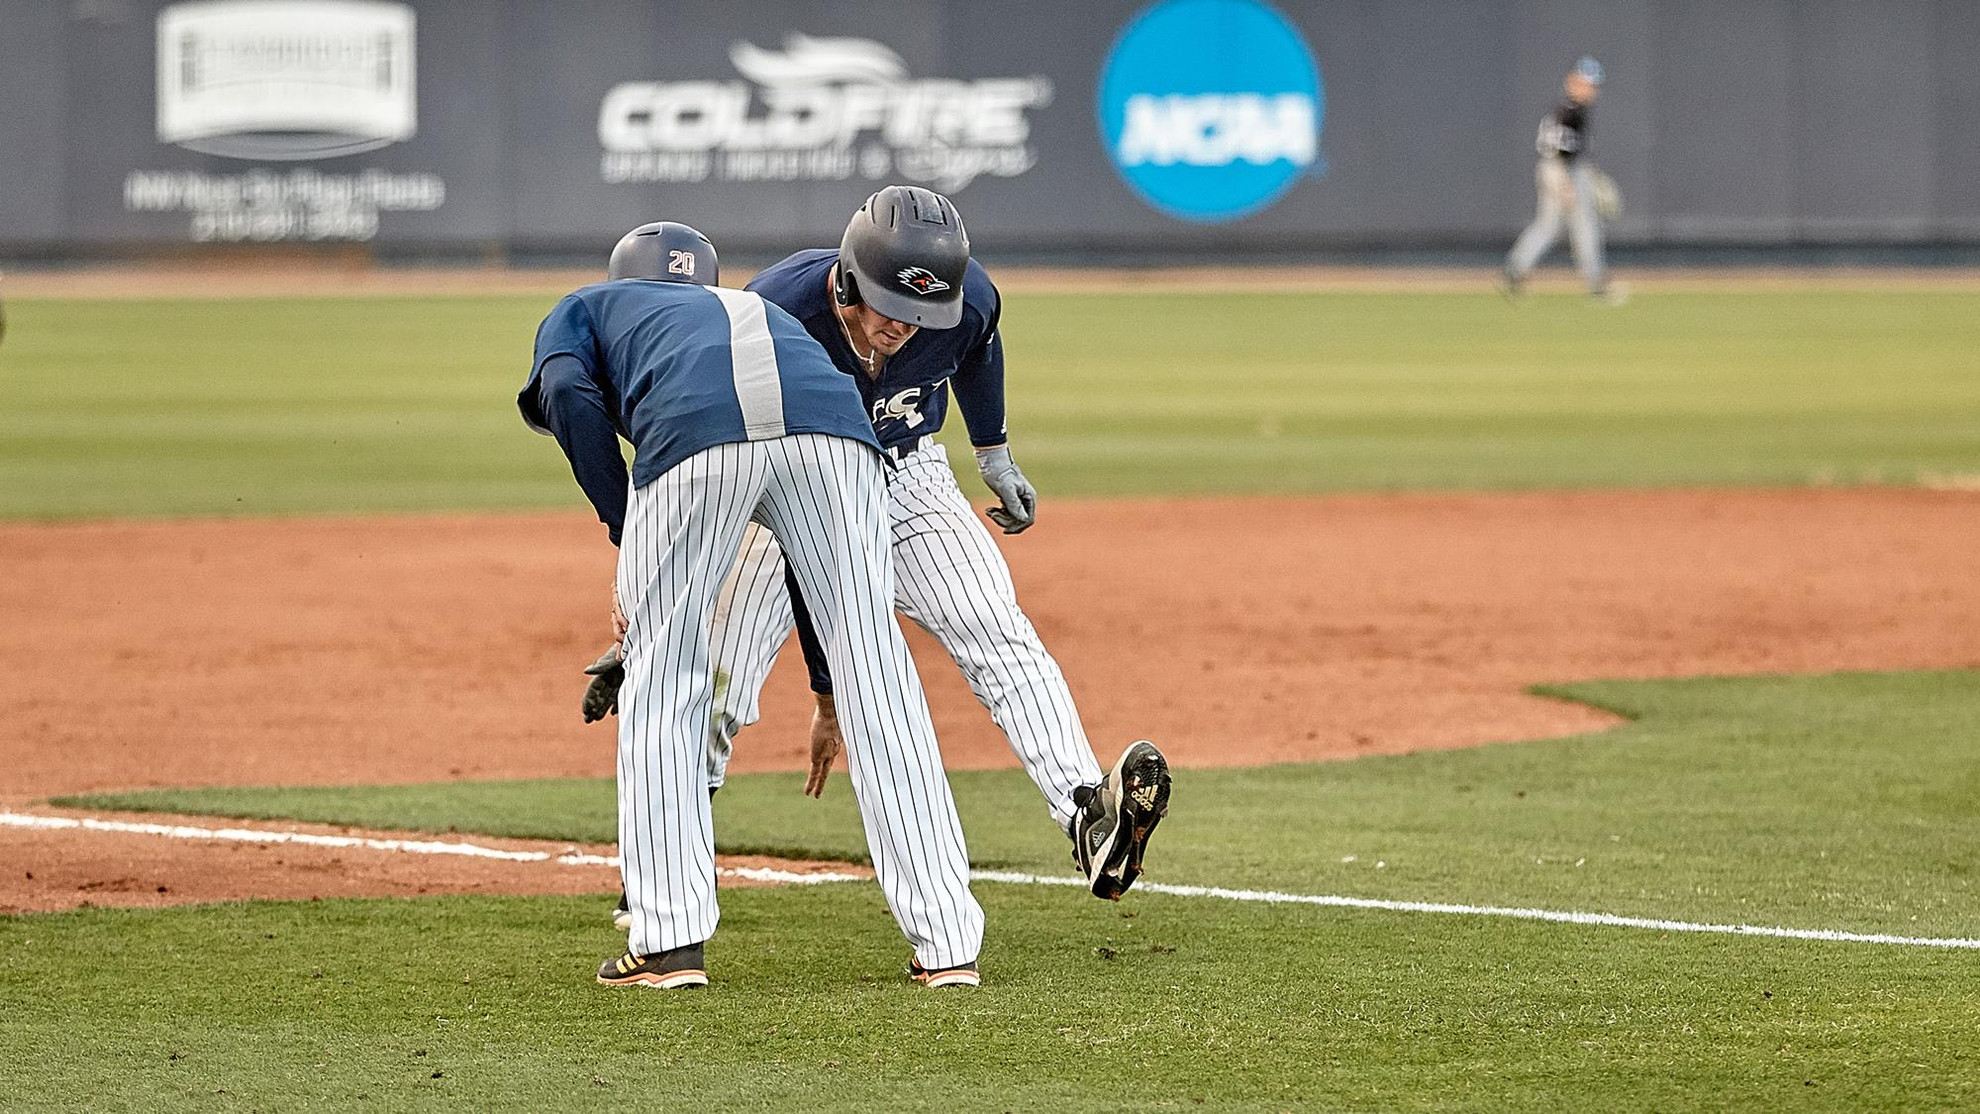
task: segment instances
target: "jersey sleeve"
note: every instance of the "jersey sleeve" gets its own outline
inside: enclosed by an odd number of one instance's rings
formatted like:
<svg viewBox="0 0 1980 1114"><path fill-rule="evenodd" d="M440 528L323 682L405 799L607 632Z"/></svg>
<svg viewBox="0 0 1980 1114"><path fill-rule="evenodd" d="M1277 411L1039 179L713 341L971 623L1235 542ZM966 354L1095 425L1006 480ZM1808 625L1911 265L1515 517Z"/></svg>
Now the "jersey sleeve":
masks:
<svg viewBox="0 0 1980 1114"><path fill-rule="evenodd" d="M981 339L964 355L951 380L951 388L968 430L972 445L979 448L1001 445L1007 442L1004 355L999 326L1002 299L991 287L991 302L983 323Z"/></svg>
<svg viewBox="0 0 1980 1114"><path fill-rule="evenodd" d="M579 298L569 296L554 309L539 328L534 362L529 381L517 397L523 419L533 430L553 436L571 464L573 474L605 526L614 545L620 542L628 491L628 478L608 400L609 381L603 374L590 313Z"/></svg>
<svg viewBox="0 0 1980 1114"><path fill-rule="evenodd" d="M545 364L556 356L567 356L577 361L588 375L596 372L598 362L595 328L589 310L577 295L567 295L544 318L537 330L530 377L516 399L525 424L537 433L552 434L541 396L542 375Z"/></svg>

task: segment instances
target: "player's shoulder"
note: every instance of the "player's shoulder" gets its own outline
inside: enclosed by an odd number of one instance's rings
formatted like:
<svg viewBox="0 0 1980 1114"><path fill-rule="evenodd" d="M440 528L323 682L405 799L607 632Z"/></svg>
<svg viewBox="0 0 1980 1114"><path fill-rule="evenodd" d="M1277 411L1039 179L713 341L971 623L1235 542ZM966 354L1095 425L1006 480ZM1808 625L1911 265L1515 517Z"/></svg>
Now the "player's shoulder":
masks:
<svg viewBox="0 0 1980 1114"><path fill-rule="evenodd" d="M999 317L1001 306L1001 295L986 269L972 257L967 264L963 281L963 298L966 316L972 311L987 325L993 327Z"/></svg>
<svg viewBox="0 0 1980 1114"><path fill-rule="evenodd" d="M826 276L838 256L835 248L801 250L758 272L743 289L759 295L798 317L805 317L824 308L827 299Z"/></svg>
<svg viewBox="0 0 1980 1114"><path fill-rule="evenodd" d="M689 282L637 279L619 279L590 284L579 288L566 298L566 303L575 302L596 316L628 309L644 311L659 307L687 306L718 312L718 303L710 287Z"/></svg>

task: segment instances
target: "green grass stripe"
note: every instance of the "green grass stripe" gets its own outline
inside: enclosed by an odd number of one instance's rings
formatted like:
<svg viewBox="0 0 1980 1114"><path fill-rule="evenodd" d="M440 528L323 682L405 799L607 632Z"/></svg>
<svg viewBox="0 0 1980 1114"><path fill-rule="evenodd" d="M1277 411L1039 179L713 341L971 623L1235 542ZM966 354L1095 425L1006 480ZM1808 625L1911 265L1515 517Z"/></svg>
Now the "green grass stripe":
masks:
<svg viewBox="0 0 1980 1114"><path fill-rule="evenodd" d="M1980 472L1980 293L1654 293L1618 309L1549 296L1512 306L1486 294L1194 293L1018 295L1005 309L1011 430L1018 457L1049 500L1052 496L1672 485L1941 482ZM554 444L525 432L512 405L547 296L110 301L10 299L10 332L0 352L0 517L345 512L576 506L582 501ZM966 476L974 477L957 428L946 434Z"/></svg>

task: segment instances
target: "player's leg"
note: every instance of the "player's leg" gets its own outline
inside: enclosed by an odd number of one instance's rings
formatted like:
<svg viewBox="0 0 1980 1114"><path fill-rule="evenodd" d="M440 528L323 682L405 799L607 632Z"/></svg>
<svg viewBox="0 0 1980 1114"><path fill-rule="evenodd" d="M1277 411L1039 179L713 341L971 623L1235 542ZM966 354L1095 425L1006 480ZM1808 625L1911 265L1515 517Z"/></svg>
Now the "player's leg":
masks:
<svg viewBox="0 0 1980 1114"><path fill-rule="evenodd" d="M636 957L698 945L714 932L718 919L711 810L706 779L707 727L714 703L707 630L724 572L733 565L744 530L763 493L769 468L757 446L731 443L701 452L631 494L620 556L617 587L629 624L625 640L626 678L620 693L618 779L621 870L631 917L629 951Z"/></svg>
<svg viewBox="0 0 1980 1114"><path fill-rule="evenodd" d="M784 584L782 552L767 529L751 521L746 528L741 552L717 596L710 632L714 709L710 718L707 758L707 782L711 795L724 783L736 733L759 718L758 698L781 645L786 641L793 620L788 594ZM625 931L632 919L624 891L612 911L612 924Z"/></svg>
<svg viewBox="0 0 1980 1114"><path fill-rule="evenodd" d="M804 434L769 443L782 454L761 517L777 536L796 574L833 673L847 761L876 872L899 925L913 944L917 963L935 971L975 962L982 939L983 913L969 889L969 870L963 838L922 689L892 609L893 580L882 467L872 450L846 438Z"/></svg>
<svg viewBox="0 0 1980 1114"><path fill-rule="evenodd" d="M710 635L715 685L715 705L711 723L708 775L711 789L723 784L735 734L759 720L759 695L793 624L792 607L785 584L783 551L769 530L753 522L745 533L742 551L722 587L716 603Z"/></svg>
<svg viewBox="0 0 1980 1114"><path fill-rule="evenodd" d="M1525 278L1552 247L1561 233L1564 209L1562 198L1567 186L1566 172L1555 158L1540 159L1536 167L1537 208L1535 217L1518 238L1508 255L1505 265L1507 276L1516 284Z"/></svg>
<svg viewBox="0 0 1980 1114"><path fill-rule="evenodd" d="M930 445L889 470L888 493L893 527L897 606L943 644L1043 795L1056 824L1069 833L1076 810L1075 790L1099 784L1103 777L1063 673L1020 606L1007 561L959 488L941 445Z"/></svg>
<svg viewBox="0 0 1980 1114"><path fill-rule="evenodd" d="M1601 222L1595 207L1595 193L1592 177L1586 166L1578 162L1570 173L1572 197L1566 216L1569 243L1578 268L1590 293L1600 295L1607 291L1607 283Z"/></svg>

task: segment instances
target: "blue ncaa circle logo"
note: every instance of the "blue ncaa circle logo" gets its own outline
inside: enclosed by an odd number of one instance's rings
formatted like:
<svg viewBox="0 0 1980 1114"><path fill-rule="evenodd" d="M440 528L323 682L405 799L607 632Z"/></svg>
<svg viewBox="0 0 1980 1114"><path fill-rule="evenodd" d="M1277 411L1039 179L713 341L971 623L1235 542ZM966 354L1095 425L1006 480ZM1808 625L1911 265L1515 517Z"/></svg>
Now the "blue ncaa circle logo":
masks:
<svg viewBox="0 0 1980 1114"><path fill-rule="evenodd" d="M1318 66L1300 32L1274 9L1256 0L1165 0L1143 11L1120 35L1101 73L1097 96L1100 131L1114 165L1127 183L1150 205L1180 219L1202 222L1231 221L1264 209L1284 195L1301 176L1320 168L1318 142L1325 101Z"/></svg>

